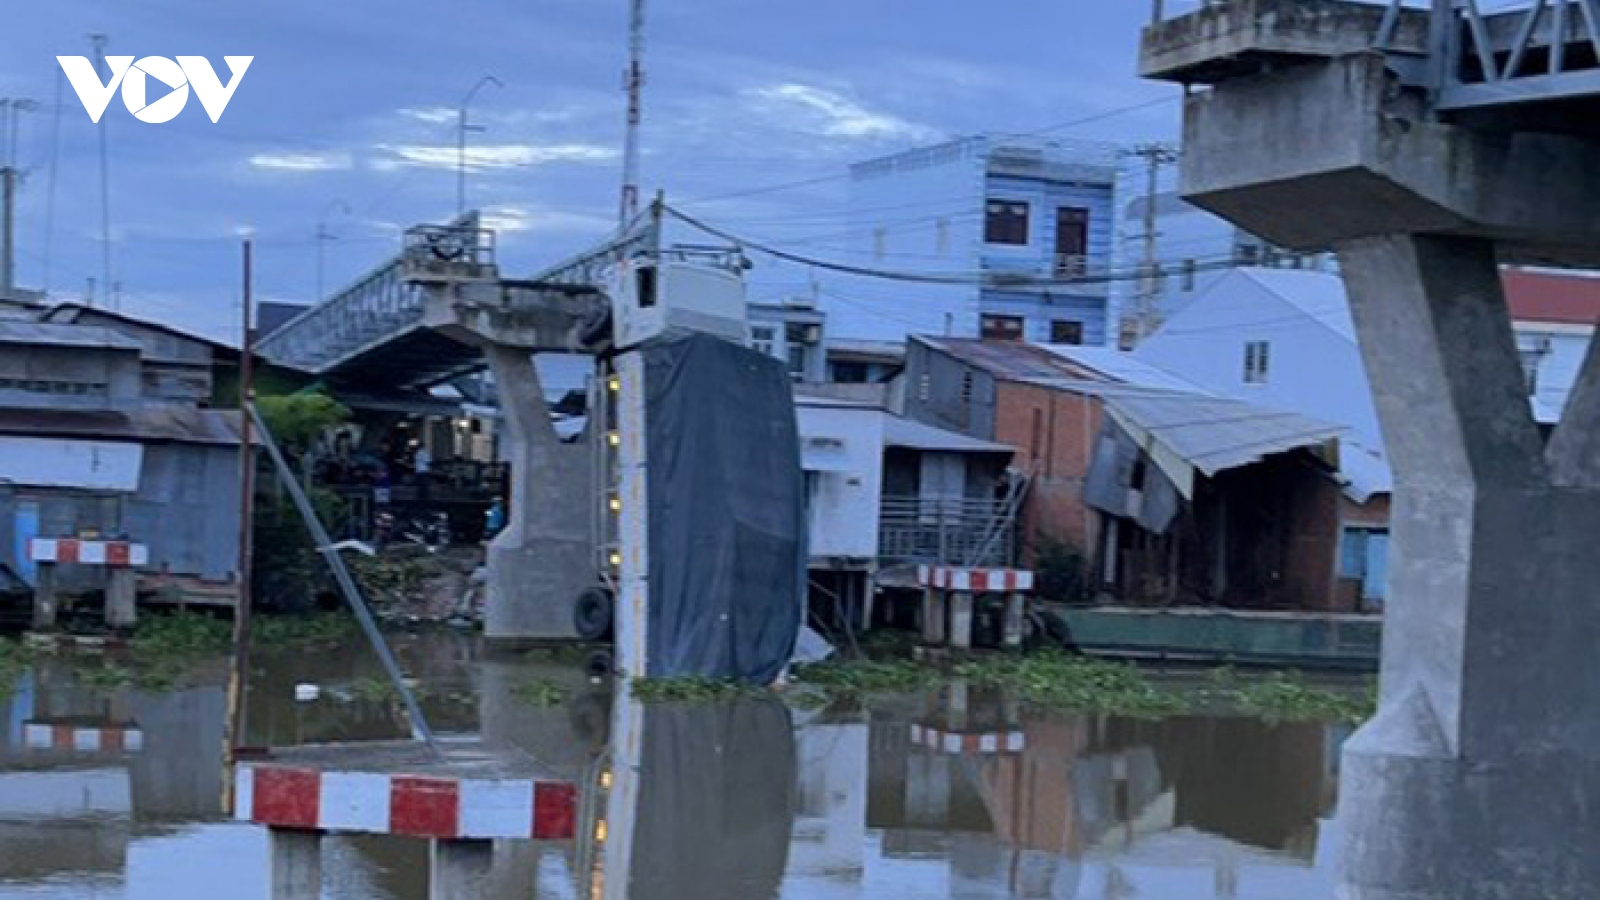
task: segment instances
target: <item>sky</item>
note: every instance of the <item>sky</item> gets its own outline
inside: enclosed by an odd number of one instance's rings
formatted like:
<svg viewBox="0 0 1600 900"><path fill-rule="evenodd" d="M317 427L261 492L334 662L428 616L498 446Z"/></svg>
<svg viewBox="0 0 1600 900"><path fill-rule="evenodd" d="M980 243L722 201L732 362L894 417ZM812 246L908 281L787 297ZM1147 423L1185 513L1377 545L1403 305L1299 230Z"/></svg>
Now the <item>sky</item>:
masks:
<svg viewBox="0 0 1600 900"><path fill-rule="evenodd" d="M10 0L0 44L0 98L30 97L39 107L16 117L16 162L24 174L18 205L18 281L62 299L80 298L103 272L100 134L62 74L56 55L90 55L89 33L108 35L108 55L206 56L225 80L225 54L255 57L220 121L212 123L197 99L164 125L139 122L116 96L104 115L114 276L122 309L220 338L237 336L241 233L253 234L257 299L311 300L317 295L319 244L325 290L332 291L397 253L402 229L417 222L446 220L456 212L456 110L473 84L492 74L471 105L468 199L497 230L502 270L522 276L603 239L615 226L624 116L627 0L278 0L250 3L209 0ZM806 0L648 0L642 183L647 197L663 189L669 202L743 236L828 253L820 237L844 224L845 167L852 162L977 132L1035 133L1123 141L1171 138L1178 128L1177 90L1135 76L1138 30L1149 14L1146 0ZM807 273L758 260L757 291L780 292Z"/></svg>

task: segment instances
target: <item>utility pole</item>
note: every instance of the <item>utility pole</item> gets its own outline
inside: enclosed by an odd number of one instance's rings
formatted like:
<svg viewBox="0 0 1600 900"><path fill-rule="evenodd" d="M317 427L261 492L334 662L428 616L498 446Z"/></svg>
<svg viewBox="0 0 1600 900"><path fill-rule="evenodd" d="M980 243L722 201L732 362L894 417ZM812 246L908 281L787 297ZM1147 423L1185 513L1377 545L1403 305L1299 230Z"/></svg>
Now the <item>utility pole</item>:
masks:
<svg viewBox="0 0 1600 900"><path fill-rule="evenodd" d="M110 209L107 123L109 117L102 116L98 125L101 191L102 197L102 226L103 284L109 289L113 282L112 273L111 217ZM100 68L105 68L105 50L107 43L107 35L97 33L88 35L96 58L97 74ZM109 81L110 75L108 69L105 77Z"/></svg>
<svg viewBox="0 0 1600 900"><path fill-rule="evenodd" d="M1176 149L1164 143L1152 142L1135 146L1130 154L1144 160L1146 169L1146 185L1143 216L1142 253L1140 285L1133 337L1135 344L1142 343L1158 326L1159 312L1156 307L1160 281L1160 263L1158 257L1158 244L1157 217L1160 167L1164 165L1175 163L1179 157Z"/></svg>
<svg viewBox="0 0 1600 900"><path fill-rule="evenodd" d="M245 236L242 246L241 338L239 372L240 432L239 466L238 585L233 634L234 660L230 687L227 755L231 762L234 752L247 738L245 732L246 688L250 664L252 597L254 469L251 408L254 400L252 297L252 239Z"/></svg>
<svg viewBox="0 0 1600 900"><path fill-rule="evenodd" d="M0 168L0 205L4 205L0 217L0 259L0 298L6 298L12 295L15 285L15 196L17 176L15 168L8 166Z"/></svg>
<svg viewBox="0 0 1600 900"><path fill-rule="evenodd" d="M466 137L469 131L481 132L483 127L470 125L468 119L468 108L476 93L487 83L503 89L503 83L493 75L484 75L467 93L458 109L458 147L457 184L458 216L464 215L466 206L465 197L466 165Z"/></svg>
<svg viewBox="0 0 1600 900"><path fill-rule="evenodd" d="M642 117L642 92L645 81L643 65L645 0L630 0L629 43L629 66L624 76L624 86L628 96L626 128L623 161L623 175L619 211L619 225L625 228L638 212L640 153L640 132Z"/></svg>
<svg viewBox="0 0 1600 900"><path fill-rule="evenodd" d="M335 198L325 207L319 217L315 235L316 247L316 285L315 302L321 303L325 297L324 286L325 242L334 239L334 235L328 231L327 221L331 214L341 209L346 216L354 215L349 205L341 199Z"/></svg>

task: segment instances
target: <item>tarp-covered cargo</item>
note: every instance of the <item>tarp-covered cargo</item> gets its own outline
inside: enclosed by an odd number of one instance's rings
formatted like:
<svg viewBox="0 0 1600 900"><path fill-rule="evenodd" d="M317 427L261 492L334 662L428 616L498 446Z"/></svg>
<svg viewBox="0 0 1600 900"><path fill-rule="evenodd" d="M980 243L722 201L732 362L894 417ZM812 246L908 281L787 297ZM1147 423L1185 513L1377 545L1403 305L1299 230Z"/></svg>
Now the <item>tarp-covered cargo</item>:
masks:
<svg viewBox="0 0 1600 900"><path fill-rule="evenodd" d="M805 561L804 480L790 378L780 360L704 334L655 341L644 348L646 442L649 506L649 558L648 675L656 676L694 675L739 678L765 684L775 678L790 658L803 614Z"/></svg>

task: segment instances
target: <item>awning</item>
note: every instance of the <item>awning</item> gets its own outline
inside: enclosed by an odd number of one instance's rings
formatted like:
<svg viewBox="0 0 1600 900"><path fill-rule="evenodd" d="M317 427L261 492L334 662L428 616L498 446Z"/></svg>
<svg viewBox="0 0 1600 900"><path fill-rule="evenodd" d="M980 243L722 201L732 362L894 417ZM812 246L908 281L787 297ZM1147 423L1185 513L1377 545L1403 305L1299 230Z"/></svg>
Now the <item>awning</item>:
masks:
<svg viewBox="0 0 1600 900"><path fill-rule="evenodd" d="M1011 455L1015 449L1006 445L985 441L937 428L909 419L891 415L885 417L884 430L884 446L930 451L973 453L998 453Z"/></svg>
<svg viewBox="0 0 1600 900"><path fill-rule="evenodd" d="M1267 456L1302 448L1320 448L1347 432L1344 427L1262 407L1242 401L1178 392L1131 392L1104 396L1106 414L1128 433L1187 499L1192 499L1195 471L1209 478L1219 472L1255 463Z"/></svg>

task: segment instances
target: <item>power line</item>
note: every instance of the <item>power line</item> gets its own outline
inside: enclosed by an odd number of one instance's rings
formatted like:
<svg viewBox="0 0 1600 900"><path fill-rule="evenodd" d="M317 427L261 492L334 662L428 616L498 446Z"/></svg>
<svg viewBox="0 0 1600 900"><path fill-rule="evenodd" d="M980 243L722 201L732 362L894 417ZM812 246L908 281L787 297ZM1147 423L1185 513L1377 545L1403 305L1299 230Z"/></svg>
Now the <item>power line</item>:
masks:
<svg viewBox="0 0 1600 900"><path fill-rule="evenodd" d="M862 277L929 285L987 286L1005 288L1042 288L1105 284L1144 278L1147 270L1142 266L1135 270L1120 271L1065 277L998 276L994 273L924 272L887 270L810 257L775 247L768 243L750 240L711 225L668 205L666 211L675 218L707 234L742 248L747 248L784 261L834 272ZM1194 272L1234 268L1238 263L1231 254L1226 257L1195 261Z"/></svg>
<svg viewBox="0 0 1600 900"><path fill-rule="evenodd" d="M829 175L781 183L721 194L694 198L680 202L686 205L691 204L700 205L787 191L846 179L850 177L849 169ZM1039 136L1096 123L1130 113L1178 101L1181 96L1165 96L1150 100L1059 123L1016 135L1023 137Z"/></svg>

